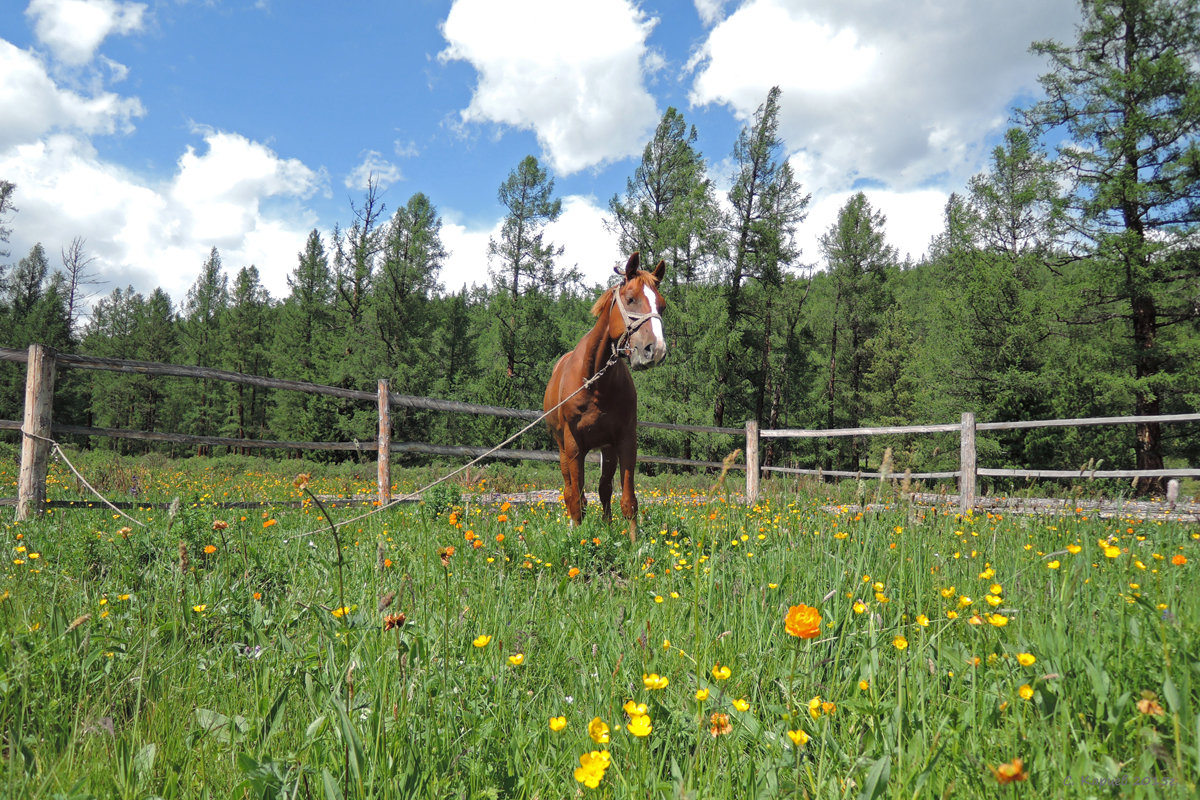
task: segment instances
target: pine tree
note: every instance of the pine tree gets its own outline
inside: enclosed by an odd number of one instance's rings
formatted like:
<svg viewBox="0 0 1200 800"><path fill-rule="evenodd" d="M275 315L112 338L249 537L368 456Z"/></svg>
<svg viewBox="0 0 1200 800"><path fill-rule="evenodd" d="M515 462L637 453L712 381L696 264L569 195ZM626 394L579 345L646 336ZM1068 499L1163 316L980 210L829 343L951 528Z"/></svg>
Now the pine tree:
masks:
<svg viewBox="0 0 1200 800"><path fill-rule="evenodd" d="M184 302L180 323L180 354L184 363L197 366L219 368L223 366L224 341L221 331L228 305L228 283L217 248L213 247ZM218 435L229 386L225 382L202 379L179 389L186 398L184 405L186 412L184 420L186 431L194 435ZM201 444L196 452L200 455L211 455L211 447Z"/></svg>

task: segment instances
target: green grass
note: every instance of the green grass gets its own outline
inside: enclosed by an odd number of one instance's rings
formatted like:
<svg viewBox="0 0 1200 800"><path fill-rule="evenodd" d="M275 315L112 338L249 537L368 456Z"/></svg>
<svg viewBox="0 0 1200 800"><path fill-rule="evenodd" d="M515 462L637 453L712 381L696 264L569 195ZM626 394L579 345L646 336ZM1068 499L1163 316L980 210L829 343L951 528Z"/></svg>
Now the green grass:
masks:
<svg viewBox="0 0 1200 800"><path fill-rule="evenodd" d="M205 504L224 499L296 500L306 496L291 485L294 464L240 461L149 464L114 460L108 481L144 466L142 497L184 496L181 511L133 510L145 529L98 509L56 510L38 522L3 525L6 564L0 572L0 796L9 797L661 797L1190 797L1200 774L1200 601L1196 593L1200 526L1062 517L957 518L953 513L900 506L869 515L821 510L827 497L777 493L753 507L695 495L703 479L674 492L669 476L643 481L641 533L635 545L591 507L582 529L567 528L558 505L501 507L476 502L478 487L533 488L543 475L500 470L471 477L455 510L409 504L351 523L332 536L318 508L217 509ZM345 500L372 495L373 468L306 466L335 521L364 513ZM820 635L802 640L785 632L787 609L802 604L819 609ZM575 770L590 751L607 751L609 765L594 790L575 780ZM630 734L624 704L644 703L653 729L645 738ZM1002 786L993 770L1021 758L1026 781ZM73 496L71 482L57 470L51 496ZM595 717L611 728L606 745L588 737ZM714 737L712 714L728 714L731 732ZM428 474L403 472L400 490L422 484ZM384 618L402 613L406 623L385 632ZM651 673L667 678L665 689L646 688ZM717 664L730 667L727 681L713 678ZM797 748L788 731L810 737Z"/></svg>

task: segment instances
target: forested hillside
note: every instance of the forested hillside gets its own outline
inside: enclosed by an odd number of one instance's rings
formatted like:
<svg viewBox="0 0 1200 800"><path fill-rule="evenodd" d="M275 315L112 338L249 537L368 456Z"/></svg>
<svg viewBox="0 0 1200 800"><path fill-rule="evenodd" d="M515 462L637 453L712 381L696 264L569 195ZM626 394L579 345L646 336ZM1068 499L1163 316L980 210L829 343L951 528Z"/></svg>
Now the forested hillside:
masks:
<svg viewBox="0 0 1200 800"><path fill-rule="evenodd" d="M609 223L621 238L614 265L639 249L646 264L665 258L669 355L664 367L638 375L641 419L708 425L818 428L956 421L968 409L985 421L1194 412L1200 405L1200 23L1174 3L1090 4L1076 43L1036 43L1047 63L1044 98L1022 109L985 169L947 203L944 230L920 262L902 260L885 236L886 220L864 194L852 195L814 253L797 251L793 238L805 223L808 192L796 181L777 131L780 92L773 89L729 150L733 173L718 180L696 148L696 131L676 108L668 108L621 195L611 198ZM291 275L287 297L269 297L254 266L226 265L214 247L186 298L117 287L84 314L82 298L94 276L83 243L69 237L4 259L0 341L11 348L39 342L70 352L213 367L367 390L386 377L396 392L536 409L554 361L588 328L588 307L601 287L585 286L544 232L562 211L549 172L529 155L497 190L507 220L479 272L487 288L444 287L438 277L444 254L434 185L389 210L373 188L351 208L347 227L312 231ZM374 409L330 399L207 382L64 370L59 377L56 422L263 439L369 441L376 435ZM1119 428L1033 430L980 438L980 460L988 466L1075 468L1085 463L1144 468L1200 461L1199 426L1144 424ZM924 437L771 444L767 463L846 469L879 464L884 447L892 447L896 470L952 468L958 459L953 440ZM395 439L450 444L493 444L512 430L510 422L408 411L394 415ZM726 438L646 430L642 450L663 455L720 459L737 444ZM0 418L20 419L22 365L0 364ZM0 183L0 239L19 223L20 186ZM132 451L145 445L98 439L90 445ZM539 429L522 446L545 447L549 439Z"/></svg>

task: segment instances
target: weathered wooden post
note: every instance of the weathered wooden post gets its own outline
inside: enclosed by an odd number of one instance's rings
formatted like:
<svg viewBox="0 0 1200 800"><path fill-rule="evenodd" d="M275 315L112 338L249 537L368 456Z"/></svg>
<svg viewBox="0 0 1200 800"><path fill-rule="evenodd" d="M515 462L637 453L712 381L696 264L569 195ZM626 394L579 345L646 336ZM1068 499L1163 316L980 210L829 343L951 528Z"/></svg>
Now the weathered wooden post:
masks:
<svg viewBox="0 0 1200 800"><path fill-rule="evenodd" d="M759 430L757 421L752 419L745 422L746 446L745 450L746 458L746 495L748 503L754 503L758 500L760 479L759 468Z"/></svg>
<svg viewBox="0 0 1200 800"><path fill-rule="evenodd" d="M378 414L379 418L378 431L377 479L378 499L381 506L386 505L391 502L390 475L390 445L391 433L389 391L389 379L379 379L378 384Z"/></svg>
<svg viewBox="0 0 1200 800"><path fill-rule="evenodd" d="M21 460L18 482L18 497L15 520L21 521L44 512L46 497L46 482L50 444L55 376L55 349L39 344L31 344L28 351L27 374L22 433Z"/></svg>
<svg viewBox="0 0 1200 800"><path fill-rule="evenodd" d="M977 466L976 453L976 422L973 412L963 412L961 418L960 451L959 504L959 513L965 514L974 508L976 497Z"/></svg>

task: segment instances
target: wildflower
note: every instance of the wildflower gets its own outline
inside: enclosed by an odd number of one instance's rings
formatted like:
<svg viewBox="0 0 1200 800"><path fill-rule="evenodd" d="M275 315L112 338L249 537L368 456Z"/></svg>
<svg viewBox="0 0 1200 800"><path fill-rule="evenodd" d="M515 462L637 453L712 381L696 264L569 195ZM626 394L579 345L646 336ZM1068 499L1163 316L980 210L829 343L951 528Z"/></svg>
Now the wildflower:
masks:
<svg viewBox="0 0 1200 800"><path fill-rule="evenodd" d="M813 697L808 703L808 707L810 715L813 719L818 719L820 715L822 706L820 697L819 695Z"/></svg>
<svg viewBox="0 0 1200 800"><path fill-rule="evenodd" d="M118 600L123 601L128 601L132 595L128 594L120 594L122 595L118 595Z"/></svg>
<svg viewBox="0 0 1200 800"><path fill-rule="evenodd" d="M819 612L814 608L802 604L790 607L785 620L785 627L788 634L799 638L808 639L814 638L819 635L821 618Z"/></svg>
<svg viewBox="0 0 1200 800"><path fill-rule="evenodd" d="M402 612L397 614L385 616L383 629L385 632L394 628L402 627L406 621L406 615Z"/></svg>
<svg viewBox="0 0 1200 800"><path fill-rule="evenodd" d="M212 531L219 531L224 530L228 528L228 522L219 519L212 522Z"/></svg>
<svg viewBox="0 0 1200 800"><path fill-rule="evenodd" d="M1015 782L1027 780L1028 774L1024 771L1022 759L1018 758L1014 758L1012 762L999 765L1000 766L990 768L998 782L1003 785Z"/></svg>
<svg viewBox="0 0 1200 800"><path fill-rule="evenodd" d="M1017 656L1018 663L1022 666L1032 666L1036 661L1036 657L1029 653L1025 652L1023 653L1018 653Z"/></svg>
<svg viewBox="0 0 1200 800"><path fill-rule="evenodd" d="M606 751L592 751L580 756L580 767L576 768L574 772L575 779L589 788L597 788L605 773L610 763L610 754Z"/></svg>
<svg viewBox="0 0 1200 800"><path fill-rule="evenodd" d="M268 528L278 523L277 519L269 519L263 522L263 529Z"/></svg>
<svg viewBox="0 0 1200 800"><path fill-rule="evenodd" d="M208 605L205 604L193 605L192 610L196 613L201 613L205 611Z"/></svg>
<svg viewBox="0 0 1200 800"><path fill-rule="evenodd" d="M588 735L596 744L607 744L610 739L610 729L608 725L602 721L599 717L595 717L588 725Z"/></svg>
<svg viewBox="0 0 1200 800"><path fill-rule="evenodd" d="M718 663L714 665L711 671L712 677L716 680L728 680L731 676L731 669L727 666L723 666Z"/></svg>
<svg viewBox="0 0 1200 800"><path fill-rule="evenodd" d="M956 619L958 615L957 611L951 610L947 612L947 618L951 620Z"/></svg>
<svg viewBox="0 0 1200 800"><path fill-rule="evenodd" d="M1058 560L1052 560L1046 564L1047 568L1054 570L1058 570L1061 565Z"/></svg>
<svg viewBox="0 0 1200 800"><path fill-rule="evenodd" d="M1152 693L1144 692L1141 700L1137 701L1136 706L1139 711L1143 714L1159 717L1165 716L1165 711L1161 704L1157 702Z"/></svg>
<svg viewBox="0 0 1200 800"><path fill-rule="evenodd" d="M969 596L964 595L959 597L958 603L960 607L965 608L970 606L973 602Z"/></svg>
<svg viewBox="0 0 1200 800"><path fill-rule="evenodd" d="M331 611L331 614L336 618L341 618L345 616L355 609L353 607L343 606L338 608Z"/></svg>
<svg viewBox="0 0 1200 800"><path fill-rule="evenodd" d="M893 639L893 644L895 648L902 651L907 648L908 644L906 637L899 635Z"/></svg>
<svg viewBox="0 0 1200 800"><path fill-rule="evenodd" d="M647 714L648 710L646 705L642 703L638 703L633 700L629 700L624 704L623 709L631 718L639 716L643 716Z"/></svg>
<svg viewBox="0 0 1200 800"><path fill-rule="evenodd" d="M740 698L733 701L734 708L740 712L744 712L748 710L750 706L749 702L743 698Z"/></svg>
<svg viewBox="0 0 1200 800"><path fill-rule="evenodd" d="M992 594L988 594L984 596L986 601L991 607L996 607L1000 605L1003 601L1002 597Z"/></svg>
<svg viewBox="0 0 1200 800"><path fill-rule="evenodd" d="M480 648L486 647L490 642L493 636L482 634L473 639L473 647Z"/></svg>
<svg viewBox="0 0 1200 800"><path fill-rule="evenodd" d="M455 548L453 545L439 548L438 553L441 563L444 568L448 568L450 559L455 553Z"/></svg>
<svg viewBox="0 0 1200 800"><path fill-rule="evenodd" d="M644 685L647 690L660 690L666 688L669 682L667 676L660 676L656 673L652 673L648 675L643 673L643 681Z"/></svg>
<svg viewBox="0 0 1200 800"><path fill-rule="evenodd" d="M495 541L498 543L502 543L505 539L505 535L502 533L498 533L495 537Z"/></svg>
<svg viewBox="0 0 1200 800"><path fill-rule="evenodd" d="M572 567L568 572L568 577L572 579L576 577L580 574L580 569L576 567Z"/></svg>
<svg viewBox="0 0 1200 800"><path fill-rule="evenodd" d="M860 600L856 600L852 607L854 614L860 614L864 613L866 609L866 605Z"/></svg>
<svg viewBox="0 0 1200 800"><path fill-rule="evenodd" d="M710 690L707 688L698 689L695 693L695 698L698 702L702 702L707 700L710 694Z"/></svg>
<svg viewBox="0 0 1200 800"><path fill-rule="evenodd" d="M864 692L869 690L869 681L864 679L859 681L858 686L859 689Z"/></svg>
<svg viewBox="0 0 1200 800"><path fill-rule="evenodd" d="M514 666L518 666L522 665L525 659L525 653L515 653L517 654L510 655L507 660L510 664Z"/></svg>
<svg viewBox="0 0 1200 800"><path fill-rule="evenodd" d="M302 473L297 475L293 482L294 487L298 490L305 490L309 484L311 477L309 473Z"/></svg>
<svg viewBox="0 0 1200 800"><path fill-rule="evenodd" d="M1179 566L1184 566L1187 562L1187 558L1181 554L1177 554L1172 557L1171 562L1174 565Z"/></svg>
<svg viewBox="0 0 1200 800"><path fill-rule="evenodd" d="M803 729L790 730L786 733L796 747L802 747L806 745L810 738L808 734Z"/></svg>
<svg viewBox="0 0 1200 800"><path fill-rule="evenodd" d="M1105 556L1111 559L1118 558L1121 552L1119 547L1112 545L1107 545L1104 549Z"/></svg>
<svg viewBox="0 0 1200 800"><path fill-rule="evenodd" d="M1009 618L999 613L995 613L986 619L990 624L997 627L1002 627L1007 625Z"/></svg>
<svg viewBox="0 0 1200 800"><path fill-rule="evenodd" d="M989 592L994 595L998 595L1002 594L1002 585L994 583L990 587Z"/></svg>
<svg viewBox="0 0 1200 800"><path fill-rule="evenodd" d="M1024 700L1029 700L1033 697L1034 691L1029 684L1024 684L1018 688L1018 695Z"/></svg>
<svg viewBox="0 0 1200 800"><path fill-rule="evenodd" d="M969 624L974 625L980 625L983 623L983 619L977 614L973 614L968 620Z"/></svg>
<svg viewBox="0 0 1200 800"><path fill-rule="evenodd" d="M566 727L567 721L565 716L558 716L556 717L551 717L549 721L549 726L552 732L560 732Z"/></svg>
<svg viewBox="0 0 1200 800"><path fill-rule="evenodd" d="M941 594L944 598L948 599L954 597L955 593L955 587L952 586L941 590Z"/></svg>
<svg viewBox="0 0 1200 800"><path fill-rule="evenodd" d="M824 714L828 715L832 715L836 710L836 704L832 702L828 701L823 701L821 704L821 709Z"/></svg>
<svg viewBox="0 0 1200 800"><path fill-rule="evenodd" d="M508 521L508 515L503 513L497 516L497 522L503 523Z"/></svg>
<svg viewBox="0 0 1200 800"><path fill-rule="evenodd" d="M1074 544L1069 544L1066 548L1069 553L1073 555L1079 553L1082 549L1080 545Z"/></svg>
<svg viewBox="0 0 1200 800"><path fill-rule="evenodd" d="M649 735L652 730L651 718L647 714L643 714L632 717L628 725L626 726L628 731L637 737L642 738Z"/></svg>
<svg viewBox="0 0 1200 800"><path fill-rule="evenodd" d="M723 713L713 713L710 718L710 732L713 738L732 733L732 726L728 715Z"/></svg>
<svg viewBox="0 0 1200 800"><path fill-rule="evenodd" d="M927 616L923 614L918 614L915 621L921 627L928 627L929 623L929 620Z"/></svg>
<svg viewBox="0 0 1200 800"><path fill-rule="evenodd" d="M206 555L210 555L216 552L217 549L215 545L210 544L204 547L204 552Z"/></svg>

